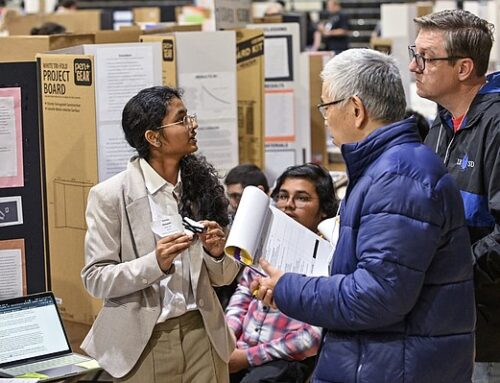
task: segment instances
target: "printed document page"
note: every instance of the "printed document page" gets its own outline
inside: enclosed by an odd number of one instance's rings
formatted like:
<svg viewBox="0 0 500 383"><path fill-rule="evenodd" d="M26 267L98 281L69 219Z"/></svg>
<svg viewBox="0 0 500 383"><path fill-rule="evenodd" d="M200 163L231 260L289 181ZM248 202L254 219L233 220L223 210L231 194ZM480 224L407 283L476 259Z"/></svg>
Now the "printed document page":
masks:
<svg viewBox="0 0 500 383"><path fill-rule="evenodd" d="M225 251L228 255L233 256L244 264L257 266L260 257L262 257L281 270L287 272L295 272L313 276L328 275L328 265L333 253L333 247L330 243L303 226L278 209L269 205L270 199L264 192L254 186L247 186L244 191L226 245Z"/></svg>

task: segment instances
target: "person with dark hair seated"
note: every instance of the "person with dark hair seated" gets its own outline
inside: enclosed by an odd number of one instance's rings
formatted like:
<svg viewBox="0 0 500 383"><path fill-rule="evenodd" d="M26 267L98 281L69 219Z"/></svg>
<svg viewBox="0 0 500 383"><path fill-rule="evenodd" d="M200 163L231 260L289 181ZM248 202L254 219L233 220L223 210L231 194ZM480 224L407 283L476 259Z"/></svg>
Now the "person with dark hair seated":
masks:
<svg viewBox="0 0 500 383"><path fill-rule="evenodd" d="M231 169L228 173L225 179L225 183L230 204L229 208L232 219L237 210L244 188L249 185L258 187L268 195L269 189L268 182L266 177L259 167L253 164L242 164Z"/></svg>
<svg viewBox="0 0 500 383"><path fill-rule="evenodd" d="M269 188L267 179L265 175L258 166L251 164L242 164L231 169L226 176L225 183L229 200L229 214L230 224L232 223L240 202L243 191L246 186L255 186L259 188L267 194L269 193ZM223 286L215 287L215 291L222 306L225 309L231 297L234 293L236 289L238 281L241 275L241 270L235 279L231 284Z"/></svg>
<svg viewBox="0 0 500 383"><path fill-rule="evenodd" d="M287 382L300 383L306 381L313 368L313 356L317 353L321 337L321 329L290 318L278 310L265 305L253 297L250 285L256 275L250 268L244 268L238 287L226 310L226 319L237 340L237 347L232 354L229 364L231 375L231 382L253 383L258 382ZM316 232L318 224L324 219L333 217L337 210L337 202L331 176L326 170L314 163L289 167L278 179L276 186L271 195L278 208L309 230Z"/></svg>
<svg viewBox="0 0 500 383"><path fill-rule="evenodd" d="M231 282L240 268L235 260L224 255L225 234L224 227L228 225L227 200L214 168L203 157L194 155L198 148L196 136L198 127L196 115L189 113L178 90L163 85L142 90L128 101L123 110L122 125L126 141L138 151L128 164L126 170L94 186L89 193L86 215L85 262L82 277L85 287L92 296L103 300L103 307L81 347L119 382L146 383L171 381L220 383L229 382L228 362L235 345L212 287ZM184 216L199 222L189 226L198 234L184 230L181 223Z"/></svg>
<svg viewBox="0 0 500 383"><path fill-rule="evenodd" d="M30 32L30 35L47 35L62 34L66 33L66 28L63 26L59 24L52 22L45 22L39 27L33 27Z"/></svg>

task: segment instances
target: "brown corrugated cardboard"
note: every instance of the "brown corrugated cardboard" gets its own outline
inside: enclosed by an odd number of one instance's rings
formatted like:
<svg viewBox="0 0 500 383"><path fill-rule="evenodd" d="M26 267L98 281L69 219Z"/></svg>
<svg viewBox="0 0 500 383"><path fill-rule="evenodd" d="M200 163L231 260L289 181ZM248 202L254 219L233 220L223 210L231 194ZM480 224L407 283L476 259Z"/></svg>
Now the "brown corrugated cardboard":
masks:
<svg viewBox="0 0 500 383"><path fill-rule="evenodd" d="M237 47L237 80L238 102L238 127L239 149L239 163L252 163L264 169L264 138L265 133L264 124L264 108L265 104L264 93L265 70L264 55L264 34L262 30L256 29L240 29L236 31Z"/></svg>
<svg viewBox="0 0 500 383"><path fill-rule="evenodd" d="M172 35L150 35L146 36L144 35L140 37L140 42L160 42L162 45L162 81L163 85L174 87L177 87L177 73L176 64L175 41L175 37L172 33Z"/></svg>
<svg viewBox="0 0 500 383"><path fill-rule="evenodd" d="M421 17L429 14L433 12L433 2L431 1L417 1L416 5L417 7L417 17Z"/></svg>
<svg viewBox="0 0 500 383"><path fill-rule="evenodd" d="M309 61L309 78L310 100L311 135L311 161L327 167L328 161L326 142L325 123L317 108L317 104L320 102L320 98L322 91L322 83L320 75L325 63L334 55L329 52L319 52L315 53L309 53L308 57Z"/></svg>
<svg viewBox="0 0 500 383"><path fill-rule="evenodd" d="M375 50L388 54L391 54L392 50L392 39L386 38L372 37L370 40L370 47Z"/></svg>
<svg viewBox="0 0 500 383"><path fill-rule="evenodd" d="M91 34L74 34L70 35L33 36L14 36L0 37L0 62L35 61L36 54L77 45L88 44L94 43L94 36Z"/></svg>
<svg viewBox="0 0 500 383"><path fill-rule="evenodd" d="M202 30L202 24L180 25L177 24L168 26L161 24L159 24L157 28L155 27L143 31L143 35L149 35L162 34L176 32L181 32L192 31L194 32Z"/></svg>
<svg viewBox="0 0 500 383"><path fill-rule="evenodd" d="M43 129L49 239L52 290L61 300L60 308L63 319L77 322L91 324L101 305L100 301L91 298L84 288L79 275L84 265L83 246L86 229L84 215L87 196L90 187L97 183L97 134L96 129L94 61L92 56L85 55L53 54L39 54L38 58L40 75L41 107Z"/></svg>
<svg viewBox="0 0 500 383"><path fill-rule="evenodd" d="M138 42L141 35L141 29L121 29L116 31L114 30L103 30L94 32L95 40L94 40L95 44L112 43L119 43Z"/></svg>
<svg viewBox="0 0 500 383"><path fill-rule="evenodd" d="M161 21L161 15L160 8L158 7L141 7L137 8L133 8L133 12L134 20L135 23L142 22L146 22L157 23Z"/></svg>
<svg viewBox="0 0 500 383"><path fill-rule="evenodd" d="M122 108L132 95L148 86L161 84L160 44L130 43L126 44L95 44L72 47L58 51L38 55L41 101L46 177L47 222L49 236L51 288L61 300L62 319L91 325L101 306L101 302L91 298L79 277L84 264L84 238L86 230L85 213L88 192L93 185L125 169L129 158L133 155L133 151L123 137L120 121ZM140 78L137 74L147 73L149 77Z"/></svg>
<svg viewBox="0 0 500 383"><path fill-rule="evenodd" d="M4 19L4 29L8 31L10 35L29 35L32 28L37 27L46 22L54 22L63 25L69 33L88 33L100 30L100 10L81 10L63 14L45 14L13 15Z"/></svg>

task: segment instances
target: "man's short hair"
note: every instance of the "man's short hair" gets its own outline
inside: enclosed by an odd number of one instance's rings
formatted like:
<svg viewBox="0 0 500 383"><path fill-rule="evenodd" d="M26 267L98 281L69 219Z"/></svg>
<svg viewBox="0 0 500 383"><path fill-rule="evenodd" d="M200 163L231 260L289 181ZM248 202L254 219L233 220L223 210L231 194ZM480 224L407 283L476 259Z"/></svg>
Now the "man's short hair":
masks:
<svg viewBox="0 0 500 383"><path fill-rule="evenodd" d="M445 10L413 19L417 27L417 31L424 30L432 30L443 31L445 35L445 48L448 56L470 57L474 63L475 69L477 76L483 76L486 72L488 68L490 54L494 38L493 36L494 26L490 23L467 11L458 9L456 10Z"/></svg>
<svg viewBox="0 0 500 383"><path fill-rule="evenodd" d="M395 60L388 55L369 49L349 49L333 57L325 66L321 76L333 101L342 100L346 101L353 96L358 96L362 101L370 118L388 123L401 120L405 114L406 104L405 95L400 73Z"/></svg>
<svg viewBox="0 0 500 383"><path fill-rule="evenodd" d="M253 164L243 164L235 167L230 170L227 175L225 179L225 184L228 185L237 184L241 184L244 189L247 186L262 186L265 193L268 193L269 187L267 179L264 173L260 169L259 167Z"/></svg>

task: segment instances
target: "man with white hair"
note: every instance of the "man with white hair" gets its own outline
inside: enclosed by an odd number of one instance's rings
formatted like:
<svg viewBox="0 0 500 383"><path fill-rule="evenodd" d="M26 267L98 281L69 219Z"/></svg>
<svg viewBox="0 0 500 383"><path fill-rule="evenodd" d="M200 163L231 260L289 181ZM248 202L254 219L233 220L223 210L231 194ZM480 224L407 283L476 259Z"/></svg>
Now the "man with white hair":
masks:
<svg viewBox="0 0 500 383"><path fill-rule="evenodd" d="M473 367L475 314L472 258L460 193L438 156L420 140L413 117L403 120L406 103L400 75L395 62L391 57L369 49L352 49L335 56L325 67L323 73L322 103L318 105L336 145L340 146L350 181L340 212L340 233L329 277L312 277L279 271L264 261L260 264L269 276L254 283L255 294L267 304L276 306L288 316L324 328L324 338L312 382L426 383L447 382L470 383Z"/></svg>

